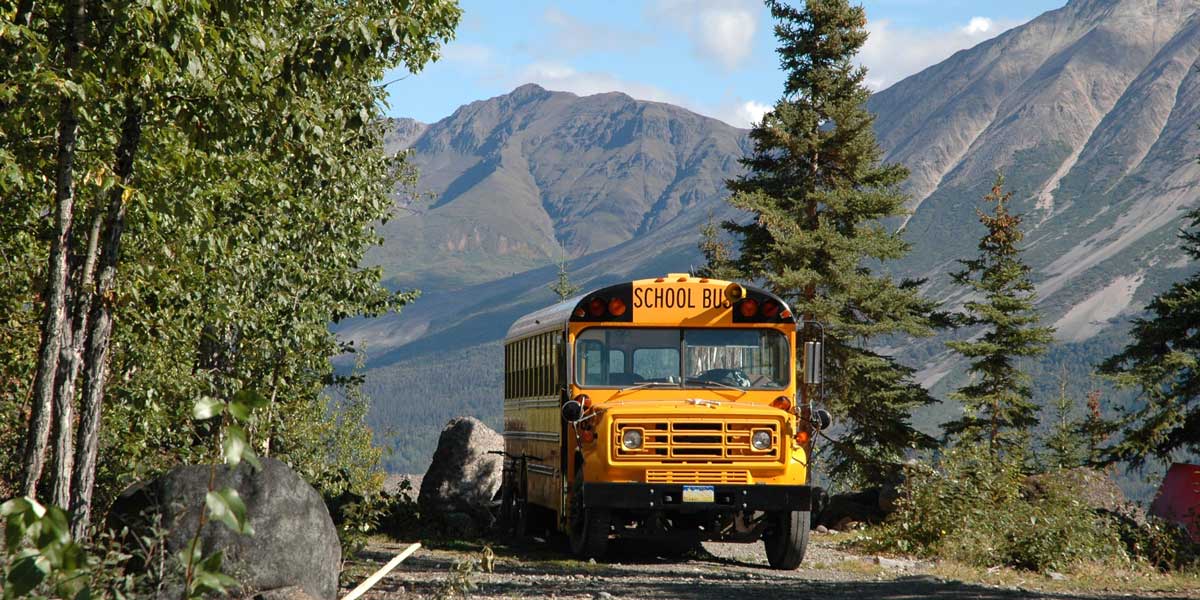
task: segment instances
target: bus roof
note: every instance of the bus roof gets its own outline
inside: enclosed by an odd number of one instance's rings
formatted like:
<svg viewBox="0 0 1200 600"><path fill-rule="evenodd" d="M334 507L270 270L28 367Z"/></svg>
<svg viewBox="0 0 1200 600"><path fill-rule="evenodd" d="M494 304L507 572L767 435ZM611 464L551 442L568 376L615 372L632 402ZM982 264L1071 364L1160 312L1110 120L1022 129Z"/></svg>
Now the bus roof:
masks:
<svg viewBox="0 0 1200 600"><path fill-rule="evenodd" d="M743 300L753 299L762 304L777 303L776 312L769 320L763 317L749 320L739 318L731 303L710 307L706 303L702 308L711 308L707 312L709 322L713 314L724 315L732 313L732 322L796 323L787 303L776 295L760 288L722 280L694 277L690 275L673 273L662 277L624 282L596 289L522 316L510 327L504 341L521 338L537 333L564 328L569 321L620 322L629 322L640 301L650 299L648 291L681 284L704 291L704 302L714 299L724 300L724 293L719 296L715 292L740 287ZM585 315L590 303L597 298L607 299L618 296L626 303L628 312L623 318L615 318L610 315L593 319ZM695 325L695 319L680 320L681 325ZM693 304L700 301L688 295ZM635 288L639 297L633 298Z"/></svg>

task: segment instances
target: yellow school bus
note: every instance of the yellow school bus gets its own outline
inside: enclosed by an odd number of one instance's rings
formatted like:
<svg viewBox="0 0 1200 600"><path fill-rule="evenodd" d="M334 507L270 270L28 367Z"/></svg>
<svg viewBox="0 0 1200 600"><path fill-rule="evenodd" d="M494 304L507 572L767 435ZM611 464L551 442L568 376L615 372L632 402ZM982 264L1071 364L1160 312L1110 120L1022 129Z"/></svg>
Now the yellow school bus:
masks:
<svg viewBox="0 0 1200 600"><path fill-rule="evenodd" d="M819 344L800 339L802 353L814 367L797 382L797 319L783 299L749 285L677 274L608 286L527 315L514 322L505 339L504 439L506 456L501 505L501 517L518 535L539 524L567 534L572 550L580 556L600 557L613 537L665 540L684 548L706 540L764 542L771 567L794 570L803 559L808 537L811 500L809 462L815 430L811 404L804 383L817 383Z"/></svg>

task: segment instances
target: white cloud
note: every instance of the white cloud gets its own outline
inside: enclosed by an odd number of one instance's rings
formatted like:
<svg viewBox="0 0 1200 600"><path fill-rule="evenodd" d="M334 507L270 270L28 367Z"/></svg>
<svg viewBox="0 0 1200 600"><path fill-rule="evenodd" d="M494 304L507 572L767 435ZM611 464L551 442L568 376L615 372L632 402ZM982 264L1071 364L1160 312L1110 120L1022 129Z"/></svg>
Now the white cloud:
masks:
<svg viewBox="0 0 1200 600"><path fill-rule="evenodd" d="M948 31L897 27L887 20L869 21L867 27L870 34L858 57L858 62L868 68L867 86L874 90L880 90L943 60L959 50L971 47L1021 23L1017 21L998 21L977 15L964 25Z"/></svg>
<svg viewBox="0 0 1200 600"><path fill-rule="evenodd" d="M701 11L696 20L699 39L693 38L701 54L715 60L728 70L733 70L749 56L757 24L754 13L743 10L710 9Z"/></svg>
<svg viewBox="0 0 1200 600"><path fill-rule="evenodd" d="M740 127L749 127L762 121L764 115L774 108L769 105L750 100L743 103L739 106L736 115L737 121L730 124Z"/></svg>
<svg viewBox="0 0 1200 600"><path fill-rule="evenodd" d="M969 35L975 35L988 32L991 28L993 24L991 19L977 16L972 18L966 26L962 28L963 32Z"/></svg>
<svg viewBox="0 0 1200 600"><path fill-rule="evenodd" d="M754 37L757 31L759 18L764 11L760 4L746 0L659 0L648 17L654 21L665 21L679 28L687 34L694 54L700 59L713 62L726 71L733 71L742 65L751 55Z"/></svg>

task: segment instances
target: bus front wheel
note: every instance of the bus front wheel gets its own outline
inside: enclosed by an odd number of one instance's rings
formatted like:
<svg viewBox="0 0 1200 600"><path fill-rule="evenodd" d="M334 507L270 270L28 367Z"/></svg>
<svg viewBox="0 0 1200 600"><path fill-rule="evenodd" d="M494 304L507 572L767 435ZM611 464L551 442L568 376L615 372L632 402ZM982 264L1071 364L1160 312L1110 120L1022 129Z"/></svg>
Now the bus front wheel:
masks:
<svg viewBox="0 0 1200 600"><path fill-rule="evenodd" d="M804 557L809 536L810 511L782 511L767 515L770 521L763 537L767 558L771 568L783 570L793 570L799 567Z"/></svg>
<svg viewBox="0 0 1200 600"><path fill-rule="evenodd" d="M582 469L577 469L574 484L572 488L569 539L572 553L583 558L601 558L607 550L612 520L611 513L606 509L590 508L584 507L582 488L583 476Z"/></svg>

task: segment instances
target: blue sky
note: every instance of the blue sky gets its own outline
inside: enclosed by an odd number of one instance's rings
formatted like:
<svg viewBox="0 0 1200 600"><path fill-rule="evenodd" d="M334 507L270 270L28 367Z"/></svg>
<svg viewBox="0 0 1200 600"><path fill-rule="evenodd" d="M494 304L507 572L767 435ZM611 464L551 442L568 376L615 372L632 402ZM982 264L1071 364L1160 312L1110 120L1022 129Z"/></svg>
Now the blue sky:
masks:
<svg viewBox="0 0 1200 600"><path fill-rule="evenodd" d="M455 39L443 49L442 58L417 74L389 73L389 114L433 122L446 116L462 104L507 93L522 83L537 83L549 89L588 94L619 90L640 99L670 102L745 128L779 97L783 80L774 52L770 14L757 0L610 0L604 1L498 0L459 0L465 12ZM868 85L879 90L942 59L1064 4L1066 0L867 0L862 3L867 12L871 36L859 59L869 69Z"/></svg>

